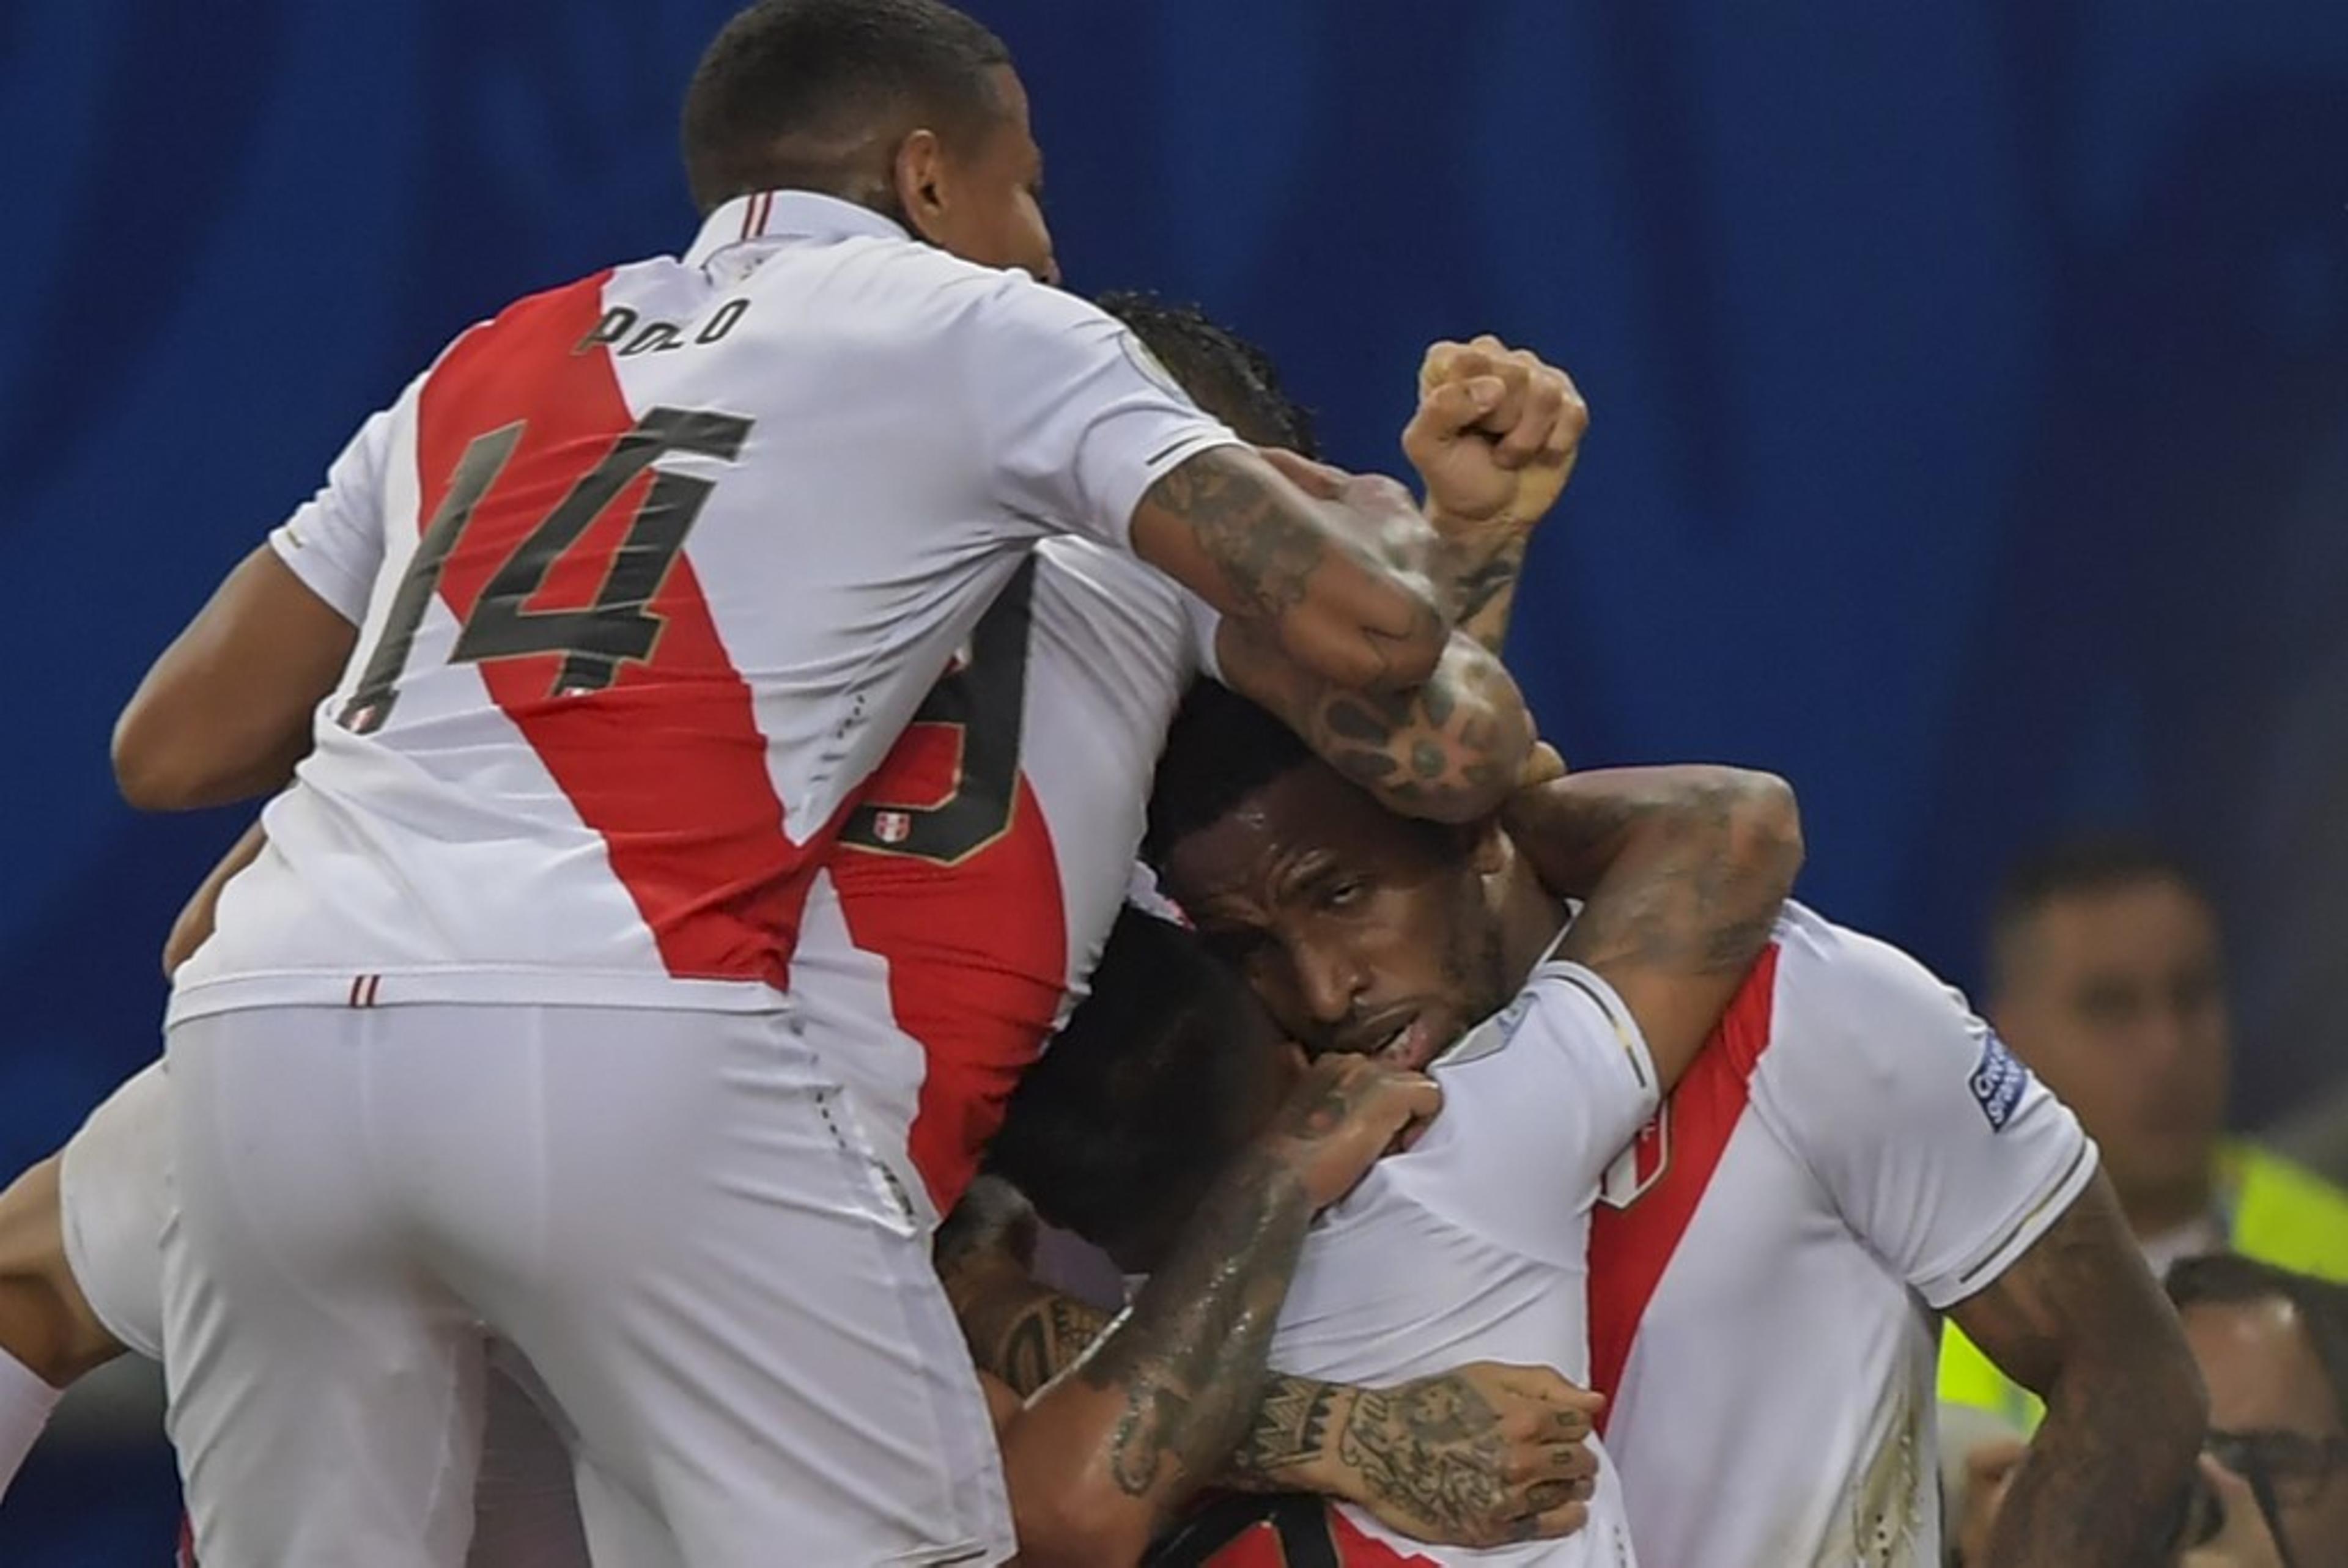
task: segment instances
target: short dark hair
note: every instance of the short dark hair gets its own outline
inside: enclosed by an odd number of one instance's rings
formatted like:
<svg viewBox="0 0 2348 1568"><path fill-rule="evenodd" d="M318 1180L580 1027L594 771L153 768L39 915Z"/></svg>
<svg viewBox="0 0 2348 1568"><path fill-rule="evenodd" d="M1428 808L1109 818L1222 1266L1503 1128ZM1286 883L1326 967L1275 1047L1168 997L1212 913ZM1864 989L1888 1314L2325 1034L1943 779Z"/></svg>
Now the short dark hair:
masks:
<svg viewBox="0 0 2348 1568"><path fill-rule="evenodd" d="M1115 291L1098 296L1097 304L1128 325L1198 404L1231 425L1243 438L1257 445L1282 446L1313 458L1319 456L1313 413L1286 394L1272 359L1264 349L1209 317L1196 305L1171 302L1140 291Z"/></svg>
<svg viewBox="0 0 2348 1568"><path fill-rule="evenodd" d="M986 1155L986 1169L1015 1184L1048 1223L1074 1232L1126 1261L1148 1256L1179 1228L1231 1149L1249 1067L1242 1051L1254 1038L1253 1003L1239 979L1210 957L1192 932L1129 907L1119 915L1091 979L1091 991L1040 1061L1022 1077Z"/></svg>
<svg viewBox="0 0 2348 1568"><path fill-rule="evenodd" d="M1160 868L1175 845L1188 835L1214 825L1250 795L1317 758L1308 746L1271 712L1214 682L1202 679L1193 684L1170 723L1149 802L1143 857Z"/></svg>
<svg viewBox="0 0 2348 1568"><path fill-rule="evenodd" d="M2165 1284L2171 1301L2179 1311L2197 1304L2245 1305L2279 1299L2291 1304L2330 1385L2339 1419L2348 1425L2348 1286L2233 1254L2218 1254L2182 1259L2169 1268Z"/></svg>
<svg viewBox="0 0 2348 1568"><path fill-rule="evenodd" d="M686 91L682 116L682 145L689 187L697 207L706 213L739 194L771 189L808 189L843 195L875 133L927 123L944 133L967 136L983 129L1004 109L989 73L1011 61L1009 52L993 32L942 0L759 0L730 19L704 54Z"/></svg>
<svg viewBox="0 0 2348 1568"><path fill-rule="evenodd" d="M2020 929L2058 899L2117 892L2153 882L2175 885L2206 906L2211 902L2200 879L2177 856L2145 839L2123 835L2095 835L2061 841L2015 858L2003 878L1993 907L1989 933L1993 979L2002 977L2008 968L2010 944Z"/></svg>

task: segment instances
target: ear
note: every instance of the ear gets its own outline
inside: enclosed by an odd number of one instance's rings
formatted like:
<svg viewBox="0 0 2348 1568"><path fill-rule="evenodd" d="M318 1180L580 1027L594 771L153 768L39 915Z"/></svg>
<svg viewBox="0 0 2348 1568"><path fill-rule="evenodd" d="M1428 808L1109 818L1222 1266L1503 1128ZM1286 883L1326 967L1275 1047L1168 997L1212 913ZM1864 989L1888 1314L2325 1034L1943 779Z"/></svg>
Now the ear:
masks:
<svg viewBox="0 0 2348 1568"><path fill-rule="evenodd" d="M947 162L941 139L933 130L917 128L901 141L892 159L891 181L898 206L917 235L935 242L937 227L949 203Z"/></svg>

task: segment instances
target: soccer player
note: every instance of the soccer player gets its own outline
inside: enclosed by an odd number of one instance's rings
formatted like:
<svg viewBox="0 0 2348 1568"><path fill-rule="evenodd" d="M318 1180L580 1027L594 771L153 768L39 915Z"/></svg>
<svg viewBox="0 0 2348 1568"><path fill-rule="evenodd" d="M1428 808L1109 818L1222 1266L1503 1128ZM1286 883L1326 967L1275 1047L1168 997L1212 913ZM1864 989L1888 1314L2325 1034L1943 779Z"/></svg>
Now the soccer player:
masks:
<svg viewBox="0 0 2348 1568"><path fill-rule="evenodd" d="M2046 1394L2050 1414L2019 1474L1992 1559L1996 1564L2140 1563L2167 1540L2200 1435L2204 1409L2174 1317L2160 1301L2076 1123L1946 988L1898 951L1791 906L1694 1068L1601 1182L1590 1247L1591 1372L1640 1549L1660 1563L1934 1562L1938 1546L1931 1395L1938 1314L1949 1311L2004 1367ZM1154 842L1175 895L1213 948L1239 965L1283 1030L1313 1050L1365 1050L1418 1066L1504 1002L1562 929L1591 856L1651 815L1630 801L1581 826L1540 818L1536 803L1570 795L1572 778L1522 799L1507 815L1516 850L1495 831L1416 827L1383 811L1231 697L1202 690L1175 729L1152 809ZM1515 1194L1519 1204L1573 1201L1550 1190Z"/></svg>
<svg viewBox="0 0 2348 1568"><path fill-rule="evenodd" d="M790 967L812 880L864 782L972 628L1045 536L1077 534L1159 566L1316 676L1381 692L1423 682L1447 637L1421 560L1433 539L1396 487L1274 466L1156 376L1113 321L1056 291L1023 90L995 39L937 0L764 0L724 29L686 95L685 163L705 223L685 255L621 266L519 302L463 335L336 459L324 489L239 569L143 682L117 730L117 774L134 803L180 807L273 792L266 849L223 897L218 934L178 977L168 1022L178 1221L165 1239L172 1419L201 1546L217 1561L447 1564L460 1553L479 1368L478 1319L510 1337L695 1563L763 1562L785 1536L814 1561L999 1561L1013 1550L975 1386L951 1372L955 1328L930 1271L923 1233L870 1178L871 1153L788 1009Z"/></svg>
<svg viewBox="0 0 2348 1568"><path fill-rule="evenodd" d="M1553 830L1604 825L1593 800L1669 801L1588 858L1580 920L1552 938L1513 1002L1461 1035L1434 1069L1445 1094L1445 1114L1408 1152L1380 1164L1308 1239L1272 1351L1282 1371L1326 1378L1399 1378L1464 1355L1544 1365L1587 1382L1587 1226L1601 1174L1704 1044L1764 944L1801 857L1790 794L1777 780L1725 770L1659 770L1605 782L1613 794L1593 794L1594 775L1516 809ZM1048 1216L1107 1245L1122 1267L1148 1274L1193 1197L1305 1066L1241 981L1172 923L1128 914L1120 925L1089 999L1049 1056L1024 1081L991 1158ZM1341 1514L1332 1526L1352 1562L1628 1563L1631 1537L1616 1476L1601 1467L1585 1530L1573 1538L1485 1553L1400 1556L1417 1548L1372 1522ZM1336 1418L1339 1405L1306 1402L1291 1416L1299 1437Z"/></svg>

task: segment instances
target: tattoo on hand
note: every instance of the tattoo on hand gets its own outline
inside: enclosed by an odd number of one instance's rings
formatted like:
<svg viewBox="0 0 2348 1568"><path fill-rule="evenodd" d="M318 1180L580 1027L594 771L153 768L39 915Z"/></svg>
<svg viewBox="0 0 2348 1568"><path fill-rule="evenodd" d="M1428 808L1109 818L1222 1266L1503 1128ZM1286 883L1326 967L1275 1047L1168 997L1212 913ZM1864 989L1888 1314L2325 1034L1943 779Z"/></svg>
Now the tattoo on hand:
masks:
<svg viewBox="0 0 2348 1568"><path fill-rule="evenodd" d="M1503 1445L1497 1411L1469 1384L1453 1377L1436 1377L1385 1390L1361 1389L1338 1440L1338 1456L1385 1509L1450 1534L1489 1518L1503 1500L1504 1487L1497 1472Z"/></svg>

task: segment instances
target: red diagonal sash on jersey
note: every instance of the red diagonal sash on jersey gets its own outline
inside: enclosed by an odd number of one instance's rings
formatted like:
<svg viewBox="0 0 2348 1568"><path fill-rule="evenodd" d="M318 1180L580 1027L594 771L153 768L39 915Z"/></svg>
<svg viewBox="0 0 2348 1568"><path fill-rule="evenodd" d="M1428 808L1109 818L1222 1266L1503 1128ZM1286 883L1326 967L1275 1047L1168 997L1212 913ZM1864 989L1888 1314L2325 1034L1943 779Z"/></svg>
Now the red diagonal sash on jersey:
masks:
<svg viewBox="0 0 2348 1568"><path fill-rule="evenodd" d="M1611 1397L1616 1394L1642 1318L1704 1198L1723 1153L1747 1108L1750 1077L1770 1040L1778 948L1774 944L1765 949L1713 1033L1663 1107L1657 1139L1668 1143L1668 1158L1662 1171L1624 1207L1594 1206L1591 1230L1591 1366L1594 1387ZM1601 1432L1614 1407L1611 1402L1599 1422Z"/></svg>
<svg viewBox="0 0 2348 1568"><path fill-rule="evenodd" d="M785 982L809 879L825 835L802 847L788 840L748 688L723 647L690 559L679 556L647 608L665 623L647 660L623 662L609 689L583 696L551 692L563 656L555 652L486 660L479 667L485 684L588 826L603 837L612 868L635 902L672 974ZM438 591L460 621L468 618L493 573L634 422L603 346L573 353L601 320L605 273L519 302L451 347L422 389L418 414L419 518L433 517L469 443L485 432L526 420L523 436L445 564ZM655 476L639 473L549 572L530 608L545 610L589 605Z"/></svg>
<svg viewBox="0 0 2348 1568"><path fill-rule="evenodd" d="M1036 798L1022 775L1009 825L1002 835L953 865L842 845L831 857L830 874L854 945L887 959L893 1020L924 1050L925 1068L911 1135L911 1158L941 1214L952 1208L975 1173L979 1153L1000 1124L1017 1078L1037 1057L1058 1013L1067 973L1066 922L1054 845ZM942 739L918 726L907 732L873 777L867 797L894 802L939 798L936 773Z"/></svg>

